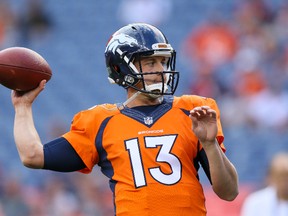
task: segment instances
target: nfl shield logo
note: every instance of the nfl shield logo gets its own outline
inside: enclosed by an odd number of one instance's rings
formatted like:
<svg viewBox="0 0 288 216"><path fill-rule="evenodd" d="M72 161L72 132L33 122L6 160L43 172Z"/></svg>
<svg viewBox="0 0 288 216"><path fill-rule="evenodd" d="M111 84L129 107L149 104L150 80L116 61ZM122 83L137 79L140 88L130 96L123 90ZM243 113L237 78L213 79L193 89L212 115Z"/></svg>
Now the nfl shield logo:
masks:
<svg viewBox="0 0 288 216"><path fill-rule="evenodd" d="M146 125L150 125L153 124L153 117L144 117L144 122Z"/></svg>

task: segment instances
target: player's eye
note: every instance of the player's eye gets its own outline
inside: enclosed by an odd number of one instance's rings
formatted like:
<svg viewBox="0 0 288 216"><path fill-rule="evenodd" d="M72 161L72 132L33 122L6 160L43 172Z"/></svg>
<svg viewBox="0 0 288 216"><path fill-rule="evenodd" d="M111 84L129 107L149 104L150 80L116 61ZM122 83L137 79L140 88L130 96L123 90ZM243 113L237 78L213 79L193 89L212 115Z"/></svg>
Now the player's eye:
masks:
<svg viewBox="0 0 288 216"><path fill-rule="evenodd" d="M145 62L144 65L146 66L153 67L155 65L155 61L153 60L149 60Z"/></svg>
<svg viewBox="0 0 288 216"><path fill-rule="evenodd" d="M166 58L162 60L161 63L164 69L166 70L168 68L168 64L169 60L170 59Z"/></svg>

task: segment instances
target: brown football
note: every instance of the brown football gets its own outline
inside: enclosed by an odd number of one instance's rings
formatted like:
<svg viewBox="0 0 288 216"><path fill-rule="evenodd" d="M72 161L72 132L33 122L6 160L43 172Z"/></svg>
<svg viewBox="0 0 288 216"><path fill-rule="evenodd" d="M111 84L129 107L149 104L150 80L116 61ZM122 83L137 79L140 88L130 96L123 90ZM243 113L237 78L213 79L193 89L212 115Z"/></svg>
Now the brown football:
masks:
<svg viewBox="0 0 288 216"><path fill-rule="evenodd" d="M35 88L39 85L40 81L44 79L48 82L52 76L52 71L49 65L45 59L41 55L34 51L30 49L23 47L11 47L0 51L0 84L10 89L21 91L27 91L31 90Z"/></svg>

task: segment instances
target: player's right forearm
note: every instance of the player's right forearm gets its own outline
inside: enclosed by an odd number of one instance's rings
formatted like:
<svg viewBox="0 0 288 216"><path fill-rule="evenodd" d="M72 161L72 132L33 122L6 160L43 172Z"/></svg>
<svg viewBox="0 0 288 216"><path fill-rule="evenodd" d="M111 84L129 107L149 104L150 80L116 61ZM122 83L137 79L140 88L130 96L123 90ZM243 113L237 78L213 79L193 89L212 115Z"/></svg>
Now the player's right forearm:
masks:
<svg viewBox="0 0 288 216"><path fill-rule="evenodd" d="M31 106L20 106L15 108L14 131L14 138L19 155L22 162L24 166L31 168L43 168L44 163L44 159L43 146L40 139L38 134L35 128L32 114L32 110Z"/></svg>

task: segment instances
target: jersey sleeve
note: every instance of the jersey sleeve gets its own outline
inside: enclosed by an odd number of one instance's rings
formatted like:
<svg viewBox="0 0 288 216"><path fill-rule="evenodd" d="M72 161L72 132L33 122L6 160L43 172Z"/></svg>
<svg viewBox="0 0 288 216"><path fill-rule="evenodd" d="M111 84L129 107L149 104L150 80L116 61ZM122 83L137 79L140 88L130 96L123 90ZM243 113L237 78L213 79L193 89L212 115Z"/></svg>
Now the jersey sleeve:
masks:
<svg viewBox="0 0 288 216"><path fill-rule="evenodd" d="M70 131L63 135L64 138L69 142L85 164L86 168L79 170L84 173L88 173L92 171L94 165L97 163L98 159L98 154L95 145L95 139L96 133L94 127L92 127L93 123L91 114L87 113L89 111L84 111L80 112L75 115L71 124Z"/></svg>
<svg viewBox="0 0 288 216"><path fill-rule="evenodd" d="M202 97L197 95L184 95L180 97L175 97L177 98L173 101L178 105L175 105L184 108L189 111L195 107L200 106L209 106L216 111L217 115L217 120L218 132L216 138L220 146L224 153L226 150L226 149L224 145L224 136L220 118L220 111L216 102L213 98Z"/></svg>

